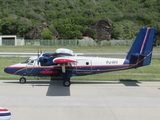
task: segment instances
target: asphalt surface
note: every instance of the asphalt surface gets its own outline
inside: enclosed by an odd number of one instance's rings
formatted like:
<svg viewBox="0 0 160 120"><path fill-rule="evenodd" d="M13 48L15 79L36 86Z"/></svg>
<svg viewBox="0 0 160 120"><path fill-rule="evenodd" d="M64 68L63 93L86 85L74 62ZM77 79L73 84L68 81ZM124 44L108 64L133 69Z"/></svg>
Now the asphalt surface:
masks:
<svg viewBox="0 0 160 120"><path fill-rule="evenodd" d="M0 80L0 103L1 107L4 107L11 111L11 120L160 120L160 82L154 82L122 81L72 81L72 85L69 87L63 87L61 81L29 81L25 84L19 84L18 81L12 80Z"/></svg>

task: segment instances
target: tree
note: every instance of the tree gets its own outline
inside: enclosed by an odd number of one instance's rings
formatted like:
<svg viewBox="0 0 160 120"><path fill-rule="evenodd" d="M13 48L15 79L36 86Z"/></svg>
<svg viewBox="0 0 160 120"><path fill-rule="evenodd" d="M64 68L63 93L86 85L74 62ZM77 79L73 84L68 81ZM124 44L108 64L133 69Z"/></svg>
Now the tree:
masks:
<svg viewBox="0 0 160 120"><path fill-rule="evenodd" d="M16 34L19 36L24 36L24 34L30 32L28 31L35 27L39 24L46 22L49 26L53 26L58 32L60 36L64 39L68 38L68 33L72 36L86 35L89 34L94 38L96 38L96 34L92 31L86 29L90 27L89 26L93 24L99 20L106 18L106 17L110 19L114 25L112 35L112 37L116 38L129 39L135 36L135 35L141 26L146 27L148 26L153 27L157 27L160 17L159 15L160 11L160 1L158 0L100 0L71 0L73 1L67 0L32 0L26 1L28 0L15 0L17 1L9 0L1 0L0 2L1 6L0 11L1 9L0 16L0 34ZM52 30L49 28L50 31L54 31Z"/></svg>
<svg viewBox="0 0 160 120"><path fill-rule="evenodd" d="M48 28L45 28L42 33L42 39L47 39L52 40L54 38L51 32Z"/></svg>

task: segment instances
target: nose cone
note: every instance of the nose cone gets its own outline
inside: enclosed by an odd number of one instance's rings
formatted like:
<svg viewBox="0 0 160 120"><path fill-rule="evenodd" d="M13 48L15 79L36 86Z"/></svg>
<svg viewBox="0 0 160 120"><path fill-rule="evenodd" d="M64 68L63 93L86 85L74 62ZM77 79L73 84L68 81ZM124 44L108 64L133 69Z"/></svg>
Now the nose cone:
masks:
<svg viewBox="0 0 160 120"><path fill-rule="evenodd" d="M9 74L20 75L22 74L23 76L23 74L25 71L24 67L25 68L26 68L26 64L15 64L10 66L9 66L5 68L4 67L4 72ZM23 71L24 69L24 72Z"/></svg>
<svg viewBox="0 0 160 120"><path fill-rule="evenodd" d="M11 68L7 67L5 68L4 69L5 74L6 73L10 73L10 69Z"/></svg>
<svg viewBox="0 0 160 120"><path fill-rule="evenodd" d="M4 68L4 72L6 73L13 74L15 72L13 68L12 70L12 67L8 66L9 67Z"/></svg>
<svg viewBox="0 0 160 120"><path fill-rule="evenodd" d="M11 116L11 112L5 108L0 107L0 120L10 120Z"/></svg>

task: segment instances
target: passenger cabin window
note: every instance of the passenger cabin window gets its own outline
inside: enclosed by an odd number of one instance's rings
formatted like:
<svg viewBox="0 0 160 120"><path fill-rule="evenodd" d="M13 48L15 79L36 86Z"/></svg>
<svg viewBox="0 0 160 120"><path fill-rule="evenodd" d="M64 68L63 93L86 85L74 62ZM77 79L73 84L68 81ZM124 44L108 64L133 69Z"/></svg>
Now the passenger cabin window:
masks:
<svg viewBox="0 0 160 120"><path fill-rule="evenodd" d="M89 62L86 62L86 65L89 65Z"/></svg>

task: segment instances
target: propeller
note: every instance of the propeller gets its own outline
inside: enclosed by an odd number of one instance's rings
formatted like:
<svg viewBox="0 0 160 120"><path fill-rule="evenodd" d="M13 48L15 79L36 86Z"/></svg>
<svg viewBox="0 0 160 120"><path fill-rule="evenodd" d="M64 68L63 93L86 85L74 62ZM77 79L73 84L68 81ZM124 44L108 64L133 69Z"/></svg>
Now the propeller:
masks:
<svg viewBox="0 0 160 120"><path fill-rule="evenodd" d="M39 58L42 53L42 50L40 49L39 48L37 54L38 60L38 62L37 63L39 67Z"/></svg>
<svg viewBox="0 0 160 120"><path fill-rule="evenodd" d="M39 55L40 57L39 53L39 49L38 48L37 54L38 60L37 64L39 67Z"/></svg>

